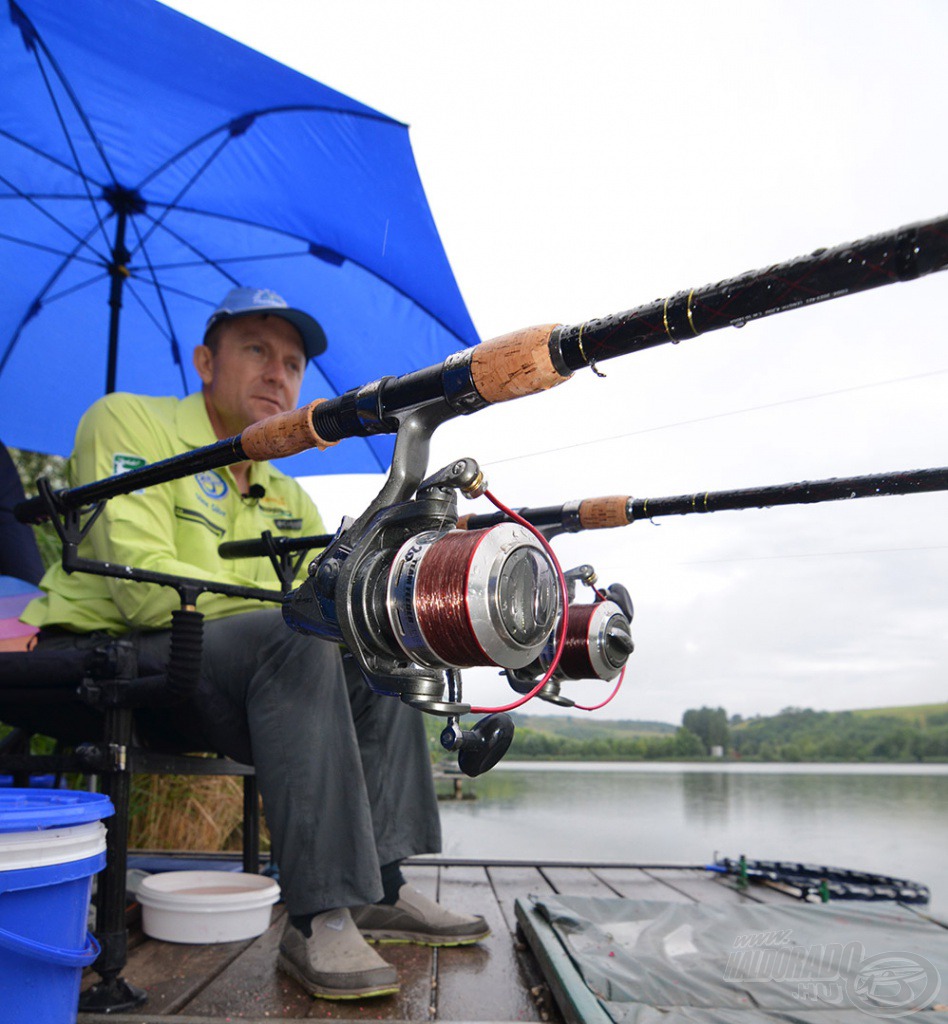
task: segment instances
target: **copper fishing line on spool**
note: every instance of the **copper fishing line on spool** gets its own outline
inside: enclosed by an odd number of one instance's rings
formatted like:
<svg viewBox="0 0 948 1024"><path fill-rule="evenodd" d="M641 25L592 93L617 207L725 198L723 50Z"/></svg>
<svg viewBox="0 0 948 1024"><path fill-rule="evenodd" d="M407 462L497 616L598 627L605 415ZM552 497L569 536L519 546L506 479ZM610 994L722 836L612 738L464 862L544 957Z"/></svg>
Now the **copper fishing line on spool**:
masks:
<svg viewBox="0 0 948 1024"><path fill-rule="evenodd" d="M467 588L469 567L477 546L489 530L453 531L441 537L431 545L421 562L415 584L415 611L418 623L431 649L446 663L462 668L484 665L487 657L473 633L467 606Z"/></svg>
<svg viewBox="0 0 948 1024"><path fill-rule="evenodd" d="M592 664L589 654L589 631L590 621L597 607L595 603L587 605L571 605L568 609L567 629L563 651L559 667L561 672L572 679L581 679L598 678L598 674Z"/></svg>

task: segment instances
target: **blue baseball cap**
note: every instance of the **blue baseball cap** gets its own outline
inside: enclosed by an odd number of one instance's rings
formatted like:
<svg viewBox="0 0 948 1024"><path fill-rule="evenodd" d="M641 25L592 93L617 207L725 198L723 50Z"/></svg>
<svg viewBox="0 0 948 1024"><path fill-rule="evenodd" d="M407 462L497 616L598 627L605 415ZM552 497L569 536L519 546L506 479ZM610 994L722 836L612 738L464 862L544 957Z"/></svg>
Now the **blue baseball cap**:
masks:
<svg viewBox="0 0 948 1024"><path fill-rule="evenodd" d="M239 316L263 314L277 316L293 325L300 334L307 360L322 354L327 348L326 336L320 324L309 314L290 307L282 297L270 289L246 287L238 287L229 291L208 320L205 331L205 338L212 327L224 320Z"/></svg>

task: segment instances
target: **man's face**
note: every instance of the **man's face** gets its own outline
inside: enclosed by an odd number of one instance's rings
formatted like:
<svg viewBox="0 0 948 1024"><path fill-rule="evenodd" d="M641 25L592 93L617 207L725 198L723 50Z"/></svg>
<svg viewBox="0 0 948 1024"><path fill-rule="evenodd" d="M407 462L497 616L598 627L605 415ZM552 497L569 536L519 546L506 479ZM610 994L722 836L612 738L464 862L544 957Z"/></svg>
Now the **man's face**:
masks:
<svg viewBox="0 0 948 1024"><path fill-rule="evenodd" d="M205 387L205 394L212 422L221 437L237 435L248 425L275 414L297 407L306 360L299 332L289 323L277 316L247 315L225 322L220 330L214 351L202 345L195 349L195 365Z"/></svg>

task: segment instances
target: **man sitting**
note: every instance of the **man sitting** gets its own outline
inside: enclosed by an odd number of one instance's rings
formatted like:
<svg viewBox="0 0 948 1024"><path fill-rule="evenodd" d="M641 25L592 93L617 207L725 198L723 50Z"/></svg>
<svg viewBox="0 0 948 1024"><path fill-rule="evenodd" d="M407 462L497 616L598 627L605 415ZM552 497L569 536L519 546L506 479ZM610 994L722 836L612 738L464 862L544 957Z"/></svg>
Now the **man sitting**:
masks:
<svg viewBox="0 0 948 1024"><path fill-rule="evenodd" d="M362 937L448 945L475 943L489 934L483 919L443 909L406 885L399 866L404 857L440 850L440 825L422 718L398 700L373 693L336 645L295 633L284 625L279 608L211 593L198 604L205 617L202 673L197 695L187 707L175 709L170 727L182 744L216 750L255 767L288 913L278 964L317 997L350 998L396 993L397 974ZM306 361L326 349L320 324L267 289L236 288L209 319L204 341L193 353L203 390L182 400L115 393L96 402L81 420L69 468L71 486L80 485L236 435L250 424L297 406ZM111 499L79 552L93 558L179 575L260 587L275 585L267 559L227 562L217 554L220 542L258 537L263 530L298 537L326 532L318 512L301 487L267 463L246 462ZM65 571L57 565L41 581L45 596L29 605L23 619L40 628L41 648L94 645L105 635L133 637L143 659L167 657L171 614L178 601L173 589ZM170 723L157 712L142 712L166 729Z"/></svg>

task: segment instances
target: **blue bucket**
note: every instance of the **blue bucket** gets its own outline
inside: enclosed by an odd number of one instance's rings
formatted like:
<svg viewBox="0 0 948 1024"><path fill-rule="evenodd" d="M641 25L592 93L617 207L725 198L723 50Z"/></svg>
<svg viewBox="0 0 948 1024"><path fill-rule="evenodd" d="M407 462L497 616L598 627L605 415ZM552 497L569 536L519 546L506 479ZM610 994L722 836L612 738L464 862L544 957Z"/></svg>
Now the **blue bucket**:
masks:
<svg viewBox="0 0 948 1024"><path fill-rule="evenodd" d="M100 949L87 929L92 877L105 866L105 829L100 820L114 813L110 800L101 794L59 790L0 789L0 1024L71 1024L75 1021L82 970L94 961Z"/></svg>

